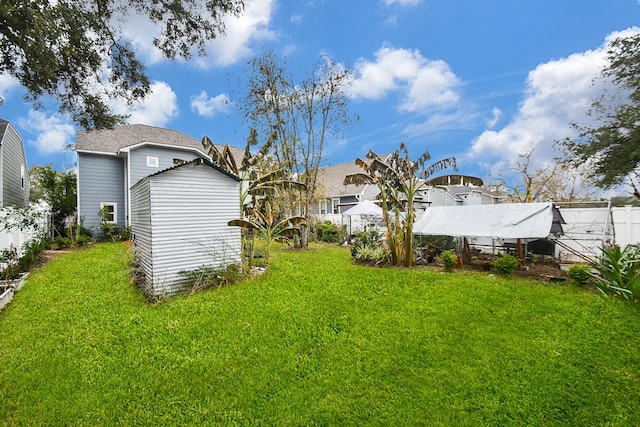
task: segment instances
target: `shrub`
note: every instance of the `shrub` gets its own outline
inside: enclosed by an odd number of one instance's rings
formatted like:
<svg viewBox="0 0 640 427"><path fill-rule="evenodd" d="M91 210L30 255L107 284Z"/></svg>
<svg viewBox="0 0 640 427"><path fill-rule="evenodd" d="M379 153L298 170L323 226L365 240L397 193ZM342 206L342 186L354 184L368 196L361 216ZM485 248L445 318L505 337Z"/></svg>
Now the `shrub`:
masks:
<svg viewBox="0 0 640 427"><path fill-rule="evenodd" d="M315 229L315 233L318 240L324 242L335 243L339 241L339 227L329 221L325 221L316 225Z"/></svg>
<svg viewBox="0 0 640 427"><path fill-rule="evenodd" d="M452 250L449 249L442 252L441 256L445 270L445 271L450 272L455 268L457 260L457 256L456 255Z"/></svg>
<svg viewBox="0 0 640 427"><path fill-rule="evenodd" d="M508 254L503 254L505 255L498 256L493 262L494 267L498 273L507 275L512 274L515 269L519 266L520 260L516 257L512 255Z"/></svg>
<svg viewBox="0 0 640 427"><path fill-rule="evenodd" d="M375 246L367 245L365 246L355 246L352 250L352 256L355 262L360 264L381 266L388 265L391 260L391 254L388 249L382 246Z"/></svg>
<svg viewBox="0 0 640 427"><path fill-rule="evenodd" d="M640 300L640 255L637 247L629 245L622 249L616 245L606 246L601 248L602 253L601 262L592 264L592 267L597 270L601 277L597 284L598 288L605 293L619 296L625 299Z"/></svg>
<svg viewBox="0 0 640 427"><path fill-rule="evenodd" d="M63 249L69 247L71 244L71 239L67 237L57 236L52 243L52 247L55 249Z"/></svg>
<svg viewBox="0 0 640 427"><path fill-rule="evenodd" d="M568 275L571 280L578 285L582 286L588 283L592 276L591 269L589 266L582 264L575 264L570 266L567 272Z"/></svg>

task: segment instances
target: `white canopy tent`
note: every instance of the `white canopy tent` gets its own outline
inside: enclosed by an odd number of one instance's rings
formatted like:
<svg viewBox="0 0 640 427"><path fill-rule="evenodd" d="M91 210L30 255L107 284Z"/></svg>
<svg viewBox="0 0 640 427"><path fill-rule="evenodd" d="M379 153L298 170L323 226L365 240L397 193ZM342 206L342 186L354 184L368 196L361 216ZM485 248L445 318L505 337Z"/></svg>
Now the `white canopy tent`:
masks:
<svg viewBox="0 0 640 427"><path fill-rule="evenodd" d="M516 203L508 204L453 206L434 207L428 208L414 225L414 234L435 235L445 235L459 237L476 237L496 239L537 239L546 238L553 234L561 234L563 221L559 210L551 203Z"/></svg>
<svg viewBox="0 0 640 427"><path fill-rule="evenodd" d="M348 224L348 231L349 235L354 235L356 231L366 231L366 227L369 225L378 223L381 219L383 213L381 207L369 200L364 200L342 213L342 215L346 215L349 219Z"/></svg>
<svg viewBox="0 0 640 427"><path fill-rule="evenodd" d="M382 215L382 208L374 203L368 200L364 200L342 213L344 215L350 216L353 215Z"/></svg>

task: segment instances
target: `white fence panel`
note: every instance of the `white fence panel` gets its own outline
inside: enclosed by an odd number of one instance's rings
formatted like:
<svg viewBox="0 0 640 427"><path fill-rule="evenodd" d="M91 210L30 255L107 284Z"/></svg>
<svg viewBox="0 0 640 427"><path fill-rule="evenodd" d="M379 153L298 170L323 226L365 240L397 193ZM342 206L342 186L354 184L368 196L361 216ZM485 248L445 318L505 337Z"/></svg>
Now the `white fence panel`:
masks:
<svg viewBox="0 0 640 427"><path fill-rule="evenodd" d="M29 207L31 213L35 218L33 225L28 227L21 227L15 226L15 217L17 208L7 207L0 210L0 230L0 251L11 249L15 249L17 253L18 257L23 256L25 245L33 240L43 238L46 236L50 229L51 211L50 207L46 204L34 204Z"/></svg>
<svg viewBox="0 0 640 427"><path fill-rule="evenodd" d="M640 207L625 206L612 208L613 221L615 230L615 240L617 244L623 247L629 244L636 244L640 243Z"/></svg>

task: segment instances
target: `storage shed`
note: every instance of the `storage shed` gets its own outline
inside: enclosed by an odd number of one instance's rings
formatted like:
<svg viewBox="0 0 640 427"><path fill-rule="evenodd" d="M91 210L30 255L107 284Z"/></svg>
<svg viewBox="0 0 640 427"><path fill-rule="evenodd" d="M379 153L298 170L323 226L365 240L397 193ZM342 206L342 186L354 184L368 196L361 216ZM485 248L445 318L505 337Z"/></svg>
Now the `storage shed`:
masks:
<svg viewBox="0 0 640 427"><path fill-rule="evenodd" d="M241 263L241 236L239 227L228 227L227 222L240 217L240 179L214 163L201 159L197 159L143 178L131 188L131 227L135 260L142 277L139 284L144 293L153 298L173 295L184 290L188 285L185 281L185 273L203 268L218 270L225 269L229 264Z"/></svg>

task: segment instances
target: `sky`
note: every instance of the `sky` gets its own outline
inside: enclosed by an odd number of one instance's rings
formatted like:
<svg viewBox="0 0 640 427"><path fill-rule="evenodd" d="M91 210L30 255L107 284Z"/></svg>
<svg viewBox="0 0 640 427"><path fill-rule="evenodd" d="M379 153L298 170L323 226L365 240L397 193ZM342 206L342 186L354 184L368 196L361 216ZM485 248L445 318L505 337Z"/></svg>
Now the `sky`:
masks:
<svg viewBox="0 0 640 427"><path fill-rule="evenodd" d="M543 166L559 155L553 143L573 134L569 123L587 123L588 106L603 87L593 83L605 62L606 45L615 37L640 31L640 0L287 0L245 0L245 12L241 17L226 19L227 34L207 44L207 57L172 61L162 59L151 43L149 23L132 22L123 28L122 34L131 40L147 67L154 91L145 101L128 108L122 101L111 104L115 112L131 115L128 121L178 130L200 140L205 134L215 142L244 147L249 130L238 108L243 87L248 79L248 61L270 50L285 60L294 73L307 70L327 56L351 71L355 79L348 91L348 111L361 119L345 130L342 138L327 142L323 165L350 162L372 150L380 154L389 152L405 142L413 159L428 151L433 161L452 156L457 159L459 173L478 176L488 182L511 174L520 154L533 150L532 164ZM50 165L58 169L74 168L75 155L68 145L74 144L77 127L68 117L58 114L56 105L45 101L45 109L35 111L32 105L23 101L24 90L10 77L0 75L0 94L5 102L0 107L0 117L11 122L25 141L28 165Z"/></svg>

